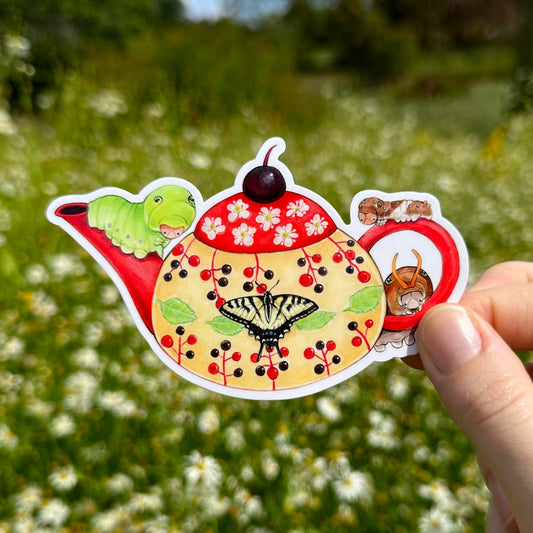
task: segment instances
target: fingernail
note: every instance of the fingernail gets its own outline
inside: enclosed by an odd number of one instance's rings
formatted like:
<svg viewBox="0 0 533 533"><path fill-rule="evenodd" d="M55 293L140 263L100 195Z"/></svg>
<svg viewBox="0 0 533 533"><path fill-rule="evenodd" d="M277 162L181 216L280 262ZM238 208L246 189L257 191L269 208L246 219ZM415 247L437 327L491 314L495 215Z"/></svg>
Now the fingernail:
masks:
<svg viewBox="0 0 533 533"><path fill-rule="evenodd" d="M418 335L418 339L421 357L427 369L431 364L440 374L449 375L454 369L479 355L482 347L482 340L467 311L462 307L455 305L444 305L433 310L422 320Z"/></svg>

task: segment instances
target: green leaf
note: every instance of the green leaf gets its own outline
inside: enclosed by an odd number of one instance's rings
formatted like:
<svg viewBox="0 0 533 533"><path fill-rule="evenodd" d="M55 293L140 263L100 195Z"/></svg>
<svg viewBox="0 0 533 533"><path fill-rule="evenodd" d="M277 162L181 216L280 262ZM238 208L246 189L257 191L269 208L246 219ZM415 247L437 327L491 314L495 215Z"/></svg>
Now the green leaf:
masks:
<svg viewBox="0 0 533 533"><path fill-rule="evenodd" d="M371 311L377 307L384 293L384 288L380 285L378 286L374 286L366 287L352 294L349 301L348 307L345 308L344 311L350 311L356 313L366 313Z"/></svg>
<svg viewBox="0 0 533 533"><path fill-rule="evenodd" d="M173 297L163 301L157 300L164 318L171 324L182 324L194 321L197 317L193 309L185 302L177 297Z"/></svg>
<svg viewBox="0 0 533 533"><path fill-rule="evenodd" d="M323 327L331 321L335 315L335 312L322 311L315 311L315 312L299 320L294 324L296 328L300 330L309 331L319 329Z"/></svg>
<svg viewBox="0 0 533 533"><path fill-rule="evenodd" d="M215 317L210 321L207 322L216 332L226 336L233 336L239 333L243 329L242 325L224 316L219 315Z"/></svg>

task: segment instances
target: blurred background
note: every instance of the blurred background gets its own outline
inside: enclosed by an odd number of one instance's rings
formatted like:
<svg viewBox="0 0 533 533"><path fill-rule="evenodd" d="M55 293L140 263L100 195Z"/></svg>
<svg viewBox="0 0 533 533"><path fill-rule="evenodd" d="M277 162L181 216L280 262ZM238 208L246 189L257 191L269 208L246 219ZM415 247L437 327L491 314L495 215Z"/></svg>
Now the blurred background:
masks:
<svg viewBox="0 0 533 533"><path fill-rule="evenodd" d="M159 176L179 176L195 184L206 198L231 185L240 166L251 159L267 137L280 134L288 143L282 158L299 184L321 193L348 222L351 197L362 189L425 191L439 197L443 213L464 235L471 257L471 280L497 261L532 258L533 232L530 213L533 200L533 4L528 0L219 0L109 0L105 2L58 0L0 0L0 495L0 531L265 532L361 531L370 532L474 532L483 530L488 500L472 449L448 417L424 375L396 361L375 365L348 381L316 396L282 402L253 402L217 396L179 379L162 365L133 326L117 291L102 270L67 236L43 217L47 204L57 195L88 192L108 184L135 192Z"/></svg>

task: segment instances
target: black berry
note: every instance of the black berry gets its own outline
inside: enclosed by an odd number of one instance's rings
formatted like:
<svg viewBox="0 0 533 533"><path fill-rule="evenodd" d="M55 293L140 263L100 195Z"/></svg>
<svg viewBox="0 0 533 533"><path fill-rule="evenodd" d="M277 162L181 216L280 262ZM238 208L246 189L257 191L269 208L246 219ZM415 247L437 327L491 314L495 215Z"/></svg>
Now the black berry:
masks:
<svg viewBox="0 0 533 533"><path fill-rule="evenodd" d="M268 165L268 159L273 146L266 155L262 166L254 167L245 177L243 183L243 193L251 200L260 203L270 203L282 197L286 189L286 184L282 174L277 168Z"/></svg>
<svg viewBox="0 0 533 533"><path fill-rule="evenodd" d="M178 326L176 329L176 333L180 336L182 336L185 332L185 328L182 326Z"/></svg>
<svg viewBox="0 0 533 533"><path fill-rule="evenodd" d="M188 350L187 352L186 350L185 356L189 359L193 359L195 355L195 352L192 350Z"/></svg>
<svg viewBox="0 0 533 533"><path fill-rule="evenodd" d="M261 377L262 376L264 376L266 372L265 368L262 366L257 366L255 370L256 374Z"/></svg>
<svg viewBox="0 0 533 533"><path fill-rule="evenodd" d="M317 364L314 368L314 372L317 374L321 374L324 372L325 368L326 367L322 364Z"/></svg>
<svg viewBox="0 0 533 533"><path fill-rule="evenodd" d="M250 282L245 282L243 285L243 290L247 292L251 292L252 291L254 287L252 283Z"/></svg>
<svg viewBox="0 0 533 533"><path fill-rule="evenodd" d="M354 321L351 321L347 326L349 330L354 331L356 331L358 328L358 323Z"/></svg>
<svg viewBox="0 0 533 533"><path fill-rule="evenodd" d="M347 266L345 270L347 274L353 274L355 272L355 268L351 265Z"/></svg>
<svg viewBox="0 0 533 533"><path fill-rule="evenodd" d="M268 280L272 280L274 276L274 272L271 270L266 270L264 273L264 277Z"/></svg>
<svg viewBox="0 0 533 533"><path fill-rule="evenodd" d="M325 343L321 340L320 340L316 342L315 346L317 350L323 350L325 347Z"/></svg>
<svg viewBox="0 0 533 533"><path fill-rule="evenodd" d="M237 368L233 371L233 375L238 378L242 376L243 374L243 370L241 368Z"/></svg>
<svg viewBox="0 0 533 533"><path fill-rule="evenodd" d="M356 263L358 264L362 264L364 261L364 257L362 256L358 256L356 259Z"/></svg>
<svg viewBox="0 0 533 533"><path fill-rule="evenodd" d="M318 269L318 274L322 276L323 276L327 275L328 271L327 267L323 266Z"/></svg>
<svg viewBox="0 0 533 533"><path fill-rule="evenodd" d="M179 273L179 277L183 279L187 277L188 275L188 271L184 269L181 269Z"/></svg>
<svg viewBox="0 0 533 533"><path fill-rule="evenodd" d="M215 348L213 348L210 353L211 357L215 358L219 356L220 354L219 350Z"/></svg>
<svg viewBox="0 0 533 533"><path fill-rule="evenodd" d="M180 264L178 260L172 260L170 264L171 268L175 269L179 267Z"/></svg>
<svg viewBox="0 0 533 533"><path fill-rule="evenodd" d="M217 293L216 295L215 291L209 291L207 294L207 299L210 300L215 300L217 297Z"/></svg>
<svg viewBox="0 0 533 533"><path fill-rule="evenodd" d="M334 355L332 359L332 362L335 364L339 364L341 361L341 357L338 355Z"/></svg>
<svg viewBox="0 0 533 533"><path fill-rule="evenodd" d="M225 277L221 277L218 281L219 286L224 287L226 287L227 286L229 282L227 278Z"/></svg>
<svg viewBox="0 0 533 533"><path fill-rule="evenodd" d="M167 282L171 281L173 277L171 273L169 272L170 273L165 273L163 277L166 282Z"/></svg>
<svg viewBox="0 0 533 533"><path fill-rule="evenodd" d="M300 257L297 261L298 266L303 267L307 264L305 257Z"/></svg>
<svg viewBox="0 0 533 533"><path fill-rule="evenodd" d="M321 284L316 284L314 287L314 292L317 293L322 293L324 289L324 286Z"/></svg>
<svg viewBox="0 0 533 533"><path fill-rule="evenodd" d="M355 241L350 239L351 240L348 240L346 244L347 244L347 246L351 247L355 246Z"/></svg>
<svg viewBox="0 0 533 533"><path fill-rule="evenodd" d="M289 367L289 363L286 361L282 361L279 365L279 369L282 371L286 371Z"/></svg>
<svg viewBox="0 0 533 533"><path fill-rule="evenodd" d="M227 351L231 349L231 342L228 340L223 340L220 345L222 350Z"/></svg>

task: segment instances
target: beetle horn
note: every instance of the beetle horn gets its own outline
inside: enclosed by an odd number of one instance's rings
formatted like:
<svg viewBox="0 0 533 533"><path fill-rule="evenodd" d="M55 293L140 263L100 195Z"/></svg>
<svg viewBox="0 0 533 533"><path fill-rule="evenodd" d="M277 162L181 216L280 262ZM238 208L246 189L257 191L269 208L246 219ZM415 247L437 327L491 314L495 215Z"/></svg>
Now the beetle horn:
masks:
<svg viewBox="0 0 533 533"><path fill-rule="evenodd" d="M412 251L417 258L417 266L412 278L408 286L410 288L414 287L416 283L417 278L420 272L422 264L422 258L418 252L414 249L412 249Z"/></svg>
<svg viewBox="0 0 533 533"><path fill-rule="evenodd" d="M396 262L398 257L398 253L396 253L393 259L392 264L392 275L400 285L402 288L407 289L408 285L403 281L397 273L396 268Z"/></svg>

